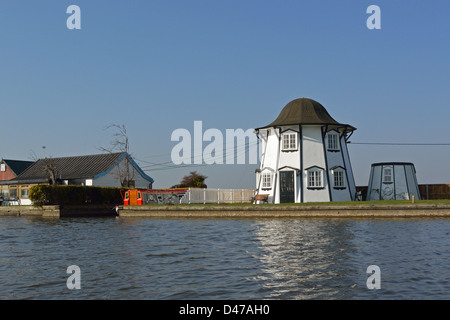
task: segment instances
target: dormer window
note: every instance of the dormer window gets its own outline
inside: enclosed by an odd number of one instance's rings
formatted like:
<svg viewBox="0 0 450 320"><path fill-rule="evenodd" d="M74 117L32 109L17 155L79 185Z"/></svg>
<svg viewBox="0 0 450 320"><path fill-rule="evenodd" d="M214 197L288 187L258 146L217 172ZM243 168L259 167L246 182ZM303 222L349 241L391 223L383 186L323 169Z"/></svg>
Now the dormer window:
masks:
<svg viewBox="0 0 450 320"><path fill-rule="evenodd" d="M297 133L293 132L284 132L282 136L282 150L285 151L292 151L297 150Z"/></svg>
<svg viewBox="0 0 450 320"><path fill-rule="evenodd" d="M323 188L323 169L319 167L312 167L308 169L307 170L307 185L308 189L319 189Z"/></svg>
<svg viewBox="0 0 450 320"><path fill-rule="evenodd" d="M331 172L333 176L333 187L336 189L342 189L346 188L345 179L345 169L339 166L340 167L335 167L331 169Z"/></svg>
<svg viewBox="0 0 450 320"><path fill-rule="evenodd" d="M383 182L386 183L391 183L393 182L392 175L392 167L385 167L383 170Z"/></svg>
<svg viewBox="0 0 450 320"><path fill-rule="evenodd" d="M336 132L329 132L327 136L327 146L328 150L333 151L338 151L339 149L339 134Z"/></svg>

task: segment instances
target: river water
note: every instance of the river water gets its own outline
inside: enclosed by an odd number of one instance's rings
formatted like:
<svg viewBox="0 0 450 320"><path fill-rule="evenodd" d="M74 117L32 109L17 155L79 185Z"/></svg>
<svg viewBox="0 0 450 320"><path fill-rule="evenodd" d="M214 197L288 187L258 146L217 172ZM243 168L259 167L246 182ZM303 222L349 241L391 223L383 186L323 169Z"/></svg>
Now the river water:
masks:
<svg viewBox="0 0 450 320"><path fill-rule="evenodd" d="M450 219L200 219L100 218L62 218L0 217L0 299L114 299L189 300L218 299L228 300L279 299L284 300L307 299L450 299ZM374 274L366 272L370 265L378 265L379 271ZM72 284L78 283L81 289L69 289L67 284L69 277ZM79 266L79 272L68 273L68 266ZM368 277L371 284L379 284L379 289L368 289Z"/></svg>

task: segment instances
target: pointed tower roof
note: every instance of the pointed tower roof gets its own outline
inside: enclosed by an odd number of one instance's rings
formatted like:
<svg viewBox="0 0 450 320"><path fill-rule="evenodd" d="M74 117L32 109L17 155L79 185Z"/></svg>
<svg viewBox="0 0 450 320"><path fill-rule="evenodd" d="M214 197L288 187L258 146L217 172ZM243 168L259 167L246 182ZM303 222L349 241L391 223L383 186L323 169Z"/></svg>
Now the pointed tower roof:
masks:
<svg viewBox="0 0 450 320"><path fill-rule="evenodd" d="M303 124L310 125L330 125L340 127L345 127L350 131L356 130L356 128L349 125L340 123L331 117L325 108L321 104L314 100L306 98L299 98L290 102L284 107L275 121L266 126L257 129L272 127Z"/></svg>

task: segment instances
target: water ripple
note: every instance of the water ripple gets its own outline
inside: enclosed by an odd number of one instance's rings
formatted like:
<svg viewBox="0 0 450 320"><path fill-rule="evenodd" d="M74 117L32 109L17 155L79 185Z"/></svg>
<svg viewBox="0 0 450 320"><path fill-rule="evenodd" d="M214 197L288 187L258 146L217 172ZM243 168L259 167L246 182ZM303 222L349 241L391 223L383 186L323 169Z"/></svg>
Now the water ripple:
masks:
<svg viewBox="0 0 450 320"><path fill-rule="evenodd" d="M374 219L370 220L328 219L140 219L105 218L48 219L19 217L0 217L0 299L268 299L450 299L450 274L447 267L450 261L448 252L450 221L443 219ZM381 270L381 290L369 290L366 285L368 265L378 265ZM69 290L65 284L69 276L65 270L71 265L78 265L81 270L81 290Z"/></svg>

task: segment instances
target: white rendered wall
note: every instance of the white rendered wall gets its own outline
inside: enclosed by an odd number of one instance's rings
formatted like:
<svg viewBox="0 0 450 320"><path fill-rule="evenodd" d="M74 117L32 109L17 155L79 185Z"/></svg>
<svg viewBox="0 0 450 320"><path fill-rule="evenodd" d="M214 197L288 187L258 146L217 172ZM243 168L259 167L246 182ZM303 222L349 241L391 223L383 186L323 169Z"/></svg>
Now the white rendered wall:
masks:
<svg viewBox="0 0 450 320"><path fill-rule="evenodd" d="M300 169L300 158L301 154L300 149L300 143L301 139L298 126L290 126L288 127L283 127L282 134L293 133L296 135L296 150L283 150L283 138L282 136L279 145L279 156L277 168L277 171L294 171L294 188L295 192L294 199L295 202L301 202L300 195L300 182L297 173ZM280 187L280 182L278 178L277 183L277 203L281 202L280 201L279 193Z"/></svg>
<svg viewBox="0 0 450 320"><path fill-rule="evenodd" d="M352 171L349 157L345 139L345 135L339 138L340 143L338 149L339 150L328 150L328 135L338 133L333 130L328 132L325 136L325 140L326 156L328 165L328 169L330 181L331 199L333 201L349 201L353 200L356 192L356 189ZM334 175L331 169L335 167L340 167L344 168L344 180L345 188L334 188ZM341 132L339 132L339 136L341 136Z"/></svg>
<svg viewBox="0 0 450 320"><path fill-rule="evenodd" d="M324 141L326 153L327 165L329 177L330 184L331 198L332 201L345 201L349 200L348 184L345 176L344 183L345 189L336 189L334 186L334 171L330 169L336 167L346 168L342 154L342 149L339 144L337 150L330 150L328 147L328 136L331 134L341 134L334 130L326 133ZM346 175L346 169L343 174Z"/></svg>
<svg viewBox="0 0 450 320"><path fill-rule="evenodd" d="M342 155L343 156L345 165L348 184L348 189L350 197L350 200L355 200L356 194L356 186L355 182L351 163L347 145L345 140L345 136L344 135L341 139Z"/></svg>
<svg viewBox="0 0 450 320"><path fill-rule="evenodd" d="M274 196L277 196L275 191L277 180L277 176L276 172L278 157L277 153L279 141L278 138L278 130L271 128L260 131L260 138L262 143L261 148L261 159L260 172L257 176L260 178L257 181L258 194L269 194L269 203L273 203L275 201ZM262 188L262 175L265 173L270 173L272 176L272 185L270 189Z"/></svg>
<svg viewBox="0 0 450 320"><path fill-rule="evenodd" d="M371 172L370 177L367 194L367 200L371 201L372 200L380 200L380 195L381 189L380 191L381 185L381 171L382 167L380 166L375 166L371 168Z"/></svg>
<svg viewBox="0 0 450 320"><path fill-rule="evenodd" d="M302 129L303 140L302 138L303 156L303 186L304 194L303 198L304 202L323 202L330 201L328 188L330 187L327 178L325 157L324 150L321 127L319 126L303 126ZM308 189L307 173L306 168L317 166L324 169L322 178L323 180L323 189Z"/></svg>
<svg viewBox="0 0 450 320"><path fill-rule="evenodd" d="M274 170L278 169L277 168L278 159L279 141L279 137L278 130L271 129L268 138L265 154L264 161L264 166L261 168L270 168Z"/></svg>
<svg viewBox="0 0 450 320"><path fill-rule="evenodd" d="M416 200L421 198L420 197L420 192L418 186L418 184L415 171L412 165L407 165L409 166L405 166L405 170L406 174L408 189L410 197L414 196Z"/></svg>
<svg viewBox="0 0 450 320"><path fill-rule="evenodd" d="M405 172L405 168L404 167L399 165L395 165L394 167L395 195L395 199L400 199L409 200L409 194L408 189Z"/></svg>
<svg viewBox="0 0 450 320"><path fill-rule="evenodd" d="M115 167L110 171L106 174L93 180L93 186L117 187L121 187L121 184L117 167ZM130 169L132 173L133 180L135 181L135 188L149 188L150 181L146 180L130 163ZM126 164L128 160L124 159L118 164L123 168Z"/></svg>
<svg viewBox="0 0 450 320"><path fill-rule="evenodd" d="M298 130L299 130L298 126L296 127L284 127L282 134L293 133L296 135L296 140L297 146L296 150L283 150L283 140L282 138L279 144L279 155L278 168L282 168L287 166L300 170L300 151L299 144L300 138Z"/></svg>

